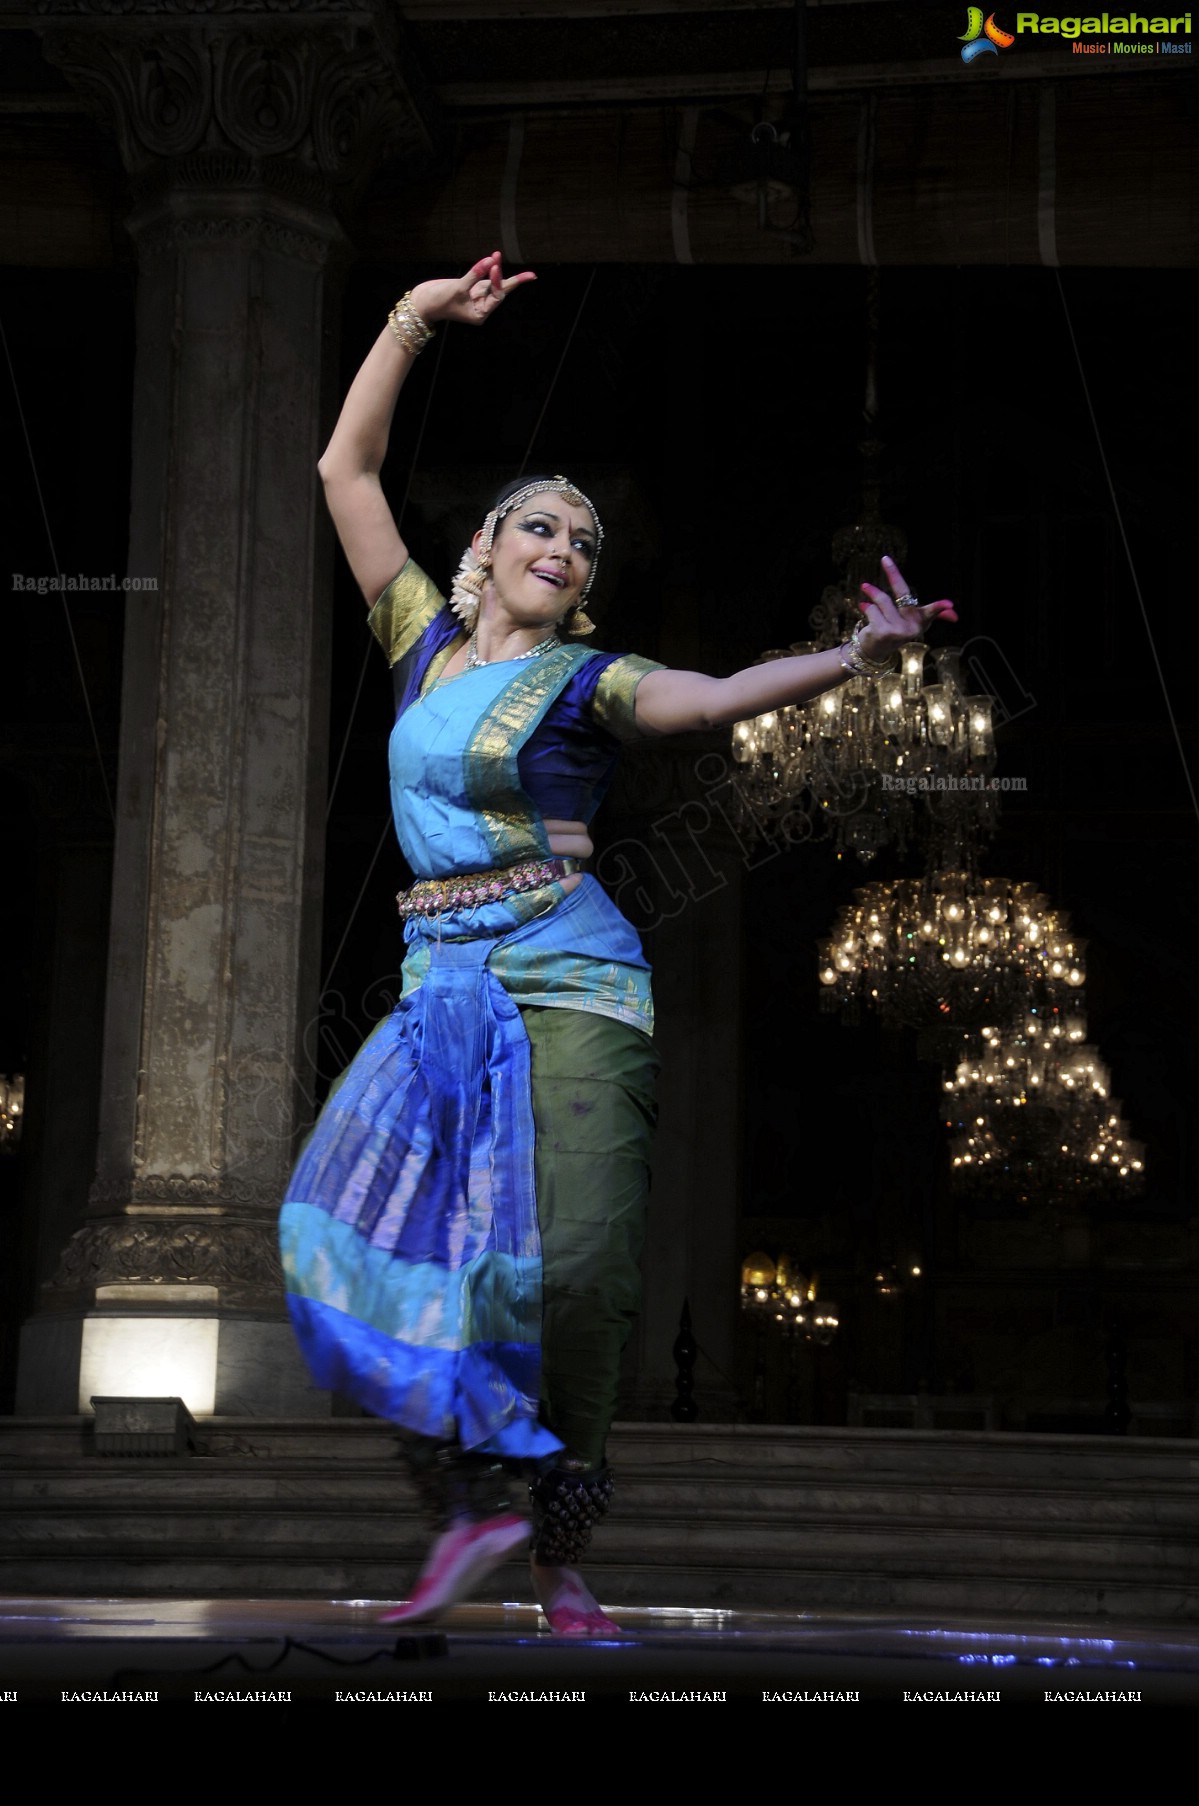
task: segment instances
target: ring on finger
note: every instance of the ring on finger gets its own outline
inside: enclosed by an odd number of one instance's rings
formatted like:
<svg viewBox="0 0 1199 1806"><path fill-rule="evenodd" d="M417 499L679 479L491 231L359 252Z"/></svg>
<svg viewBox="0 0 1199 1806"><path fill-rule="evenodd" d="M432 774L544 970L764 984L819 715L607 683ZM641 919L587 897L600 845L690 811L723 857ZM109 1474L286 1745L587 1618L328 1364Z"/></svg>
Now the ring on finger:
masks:
<svg viewBox="0 0 1199 1806"><path fill-rule="evenodd" d="M902 595L895 598L895 604L898 608L905 609L917 608L920 606L919 599L910 592L906 592Z"/></svg>

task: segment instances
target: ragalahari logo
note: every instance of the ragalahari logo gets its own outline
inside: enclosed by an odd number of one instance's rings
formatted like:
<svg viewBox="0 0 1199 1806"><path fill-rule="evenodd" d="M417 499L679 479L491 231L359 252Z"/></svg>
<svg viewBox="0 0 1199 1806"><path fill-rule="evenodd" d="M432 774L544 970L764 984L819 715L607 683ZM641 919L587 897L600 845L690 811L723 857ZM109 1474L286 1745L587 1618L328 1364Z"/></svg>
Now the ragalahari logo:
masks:
<svg viewBox="0 0 1199 1806"><path fill-rule="evenodd" d="M996 24L993 12L985 18L981 7L971 5L968 10L968 28L959 41L963 43L961 54L963 62L969 64L982 54L998 55L999 49L1007 49L1015 42L1014 35L1003 30Z"/></svg>

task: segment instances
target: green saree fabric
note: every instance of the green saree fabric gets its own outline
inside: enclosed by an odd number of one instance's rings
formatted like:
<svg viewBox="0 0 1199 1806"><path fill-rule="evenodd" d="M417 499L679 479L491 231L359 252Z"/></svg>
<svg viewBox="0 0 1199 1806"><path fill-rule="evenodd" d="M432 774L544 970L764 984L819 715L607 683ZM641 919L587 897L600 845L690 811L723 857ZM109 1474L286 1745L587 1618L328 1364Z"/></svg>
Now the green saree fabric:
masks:
<svg viewBox="0 0 1199 1806"><path fill-rule="evenodd" d="M659 1058L648 1035L610 1018L563 1010L527 1008L521 1011L531 1049L537 1207L541 1234L544 1296L542 1335L542 1415L569 1452L598 1467L615 1408L621 1355L640 1297L639 1257L643 1239Z"/></svg>

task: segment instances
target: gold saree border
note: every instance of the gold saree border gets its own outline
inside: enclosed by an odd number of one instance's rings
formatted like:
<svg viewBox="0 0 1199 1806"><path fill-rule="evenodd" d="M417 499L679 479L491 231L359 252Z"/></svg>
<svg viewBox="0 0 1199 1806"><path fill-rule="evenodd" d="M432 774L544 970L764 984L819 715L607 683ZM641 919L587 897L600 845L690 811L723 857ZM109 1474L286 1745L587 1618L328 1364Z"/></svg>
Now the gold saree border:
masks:
<svg viewBox="0 0 1199 1806"><path fill-rule="evenodd" d="M477 813L497 867L513 864L525 859L551 856L543 825L519 781L517 754L544 711L569 680L575 668L592 655L583 648L564 646L523 666L478 719L463 760L467 792ZM497 765L504 770L504 787L497 799L493 773ZM475 799L489 791L494 801L485 808ZM489 769L490 782L483 783L484 769Z"/></svg>

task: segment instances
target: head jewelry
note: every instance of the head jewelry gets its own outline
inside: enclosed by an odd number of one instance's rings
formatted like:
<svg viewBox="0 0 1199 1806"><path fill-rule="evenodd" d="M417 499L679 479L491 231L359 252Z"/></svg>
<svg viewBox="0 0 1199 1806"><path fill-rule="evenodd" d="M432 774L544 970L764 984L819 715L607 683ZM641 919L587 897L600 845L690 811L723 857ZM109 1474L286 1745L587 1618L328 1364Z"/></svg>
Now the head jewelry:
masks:
<svg viewBox="0 0 1199 1806"><path fill-rule="evenodd" d="M596 574L604 533L596 508L589 498L563 475L539 478L518 489L490 511L484 521L479 557L469 546L463 555L451 591L450 606L470 633L474 630L480 597L490 569L493 544L500 525L506 516L534 496L545 493L557 493L571 506L584 507L591 513L597 540L588 573L572 612L574 618L568 631L580 635L594 632L594 625L583 611L581 604L589 592Z"/></svg>

